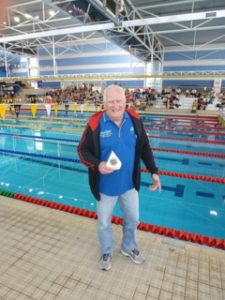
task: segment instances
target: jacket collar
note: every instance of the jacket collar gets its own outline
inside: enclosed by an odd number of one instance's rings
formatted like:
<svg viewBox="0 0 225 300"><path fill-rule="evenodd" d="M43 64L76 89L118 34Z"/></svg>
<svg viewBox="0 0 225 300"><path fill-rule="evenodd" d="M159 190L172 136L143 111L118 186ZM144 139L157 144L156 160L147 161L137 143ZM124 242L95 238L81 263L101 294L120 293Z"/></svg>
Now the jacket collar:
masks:
<svg viewBox="0 0 225 300"><path fill-rule="evenodd" d="M93 132L98 126L99 125L99 121L102 115L103 115L103 119L105 114L106 121L108 117L108 119L110 118L106 115L105 111L101 111L99 112L98 112L93 115L92 116L89 121L88 124ZM140 118L140 116L135 110L131 109L127 109L125 112L125 119L127 116L126 112L127 113L132 117L135 119L139 120Z"/></svg>

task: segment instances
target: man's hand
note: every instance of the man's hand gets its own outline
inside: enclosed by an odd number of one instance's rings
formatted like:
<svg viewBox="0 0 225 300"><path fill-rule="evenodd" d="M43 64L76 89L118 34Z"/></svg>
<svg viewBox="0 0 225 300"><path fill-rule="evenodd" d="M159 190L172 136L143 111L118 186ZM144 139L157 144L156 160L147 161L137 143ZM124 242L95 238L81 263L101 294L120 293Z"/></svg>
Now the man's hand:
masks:
<svg viewBox="0 0 225 300"><path fill-rule="evenodd" d="M101 174L109 174L115 171L115 170L107 166L106 167L106 163L107 162L103 161L98 165L98 169Z"/></svg>
<svg viewBox="0 0 225 300"><path fill-rule="evenodd" d="M158 189L161 193L161 185L159 176L157 174L153 174L152 176L153 182L153 184L149 186L150 191L154 191Z"/></svg>

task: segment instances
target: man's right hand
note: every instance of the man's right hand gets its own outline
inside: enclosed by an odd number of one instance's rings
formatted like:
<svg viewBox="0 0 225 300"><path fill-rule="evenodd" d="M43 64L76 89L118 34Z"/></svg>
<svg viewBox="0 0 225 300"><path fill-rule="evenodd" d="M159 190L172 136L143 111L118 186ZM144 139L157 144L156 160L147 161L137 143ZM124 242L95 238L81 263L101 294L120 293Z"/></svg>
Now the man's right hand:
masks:
<svg viewBox="0 0 225 300"><path fill-rule="evenodd" d="M98 169L101 174L109 174L115 171L115 170L107 166L105 161L103 161L98 165Z"/></svg>

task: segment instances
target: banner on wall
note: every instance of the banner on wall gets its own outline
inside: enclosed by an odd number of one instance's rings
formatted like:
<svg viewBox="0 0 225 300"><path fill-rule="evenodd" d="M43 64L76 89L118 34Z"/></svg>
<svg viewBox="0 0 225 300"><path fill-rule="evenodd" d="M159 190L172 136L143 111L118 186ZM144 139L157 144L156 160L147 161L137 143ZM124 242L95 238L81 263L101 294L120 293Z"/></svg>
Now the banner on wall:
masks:
<svg viewBox="0 0 225 300"><path fill-rule="evenodd" d="M7 108L5 104L0 104L0 117L4 120L5 120L6 114L6 110Z"/></svg>
<svg viewBox="0 0 225 300"><path fill-rule="evenodd" d="M32 104L31 107L32 117L35 118L36 116L37 109L37 105L36 104Z"/></svg>
<svg viewBox="0 0 225 300"><path fill-rule="evenodd" d="M55 116L57 116L59 108L59 106L56 102L54 105L54 110Z"/></svg>

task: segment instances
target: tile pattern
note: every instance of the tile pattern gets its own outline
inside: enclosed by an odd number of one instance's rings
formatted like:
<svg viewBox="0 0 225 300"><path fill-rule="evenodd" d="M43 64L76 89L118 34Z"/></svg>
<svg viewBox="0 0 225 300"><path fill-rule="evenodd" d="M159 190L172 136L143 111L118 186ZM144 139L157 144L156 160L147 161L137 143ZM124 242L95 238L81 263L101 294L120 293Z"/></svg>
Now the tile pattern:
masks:
<svg viewBox="0 0 225 300"><path fill-rule="evenodd" d="M220 250L174 240L144 232L138 231L138 239L140 248L147 259L144 265L136 265L128 258L120 254L119 250L121 235L121 227L115 224L114 229L116 240L116 246L113 255L113 265L111 270L107 272L98 269L99 254L96 233L96 221L67 213L7 198L0 197L0 300L12 299L21 300L29 299L34 300L75 300L79 299L86 300L92 299L101 300L157 300L225 300L225 252Z"/></svg>

